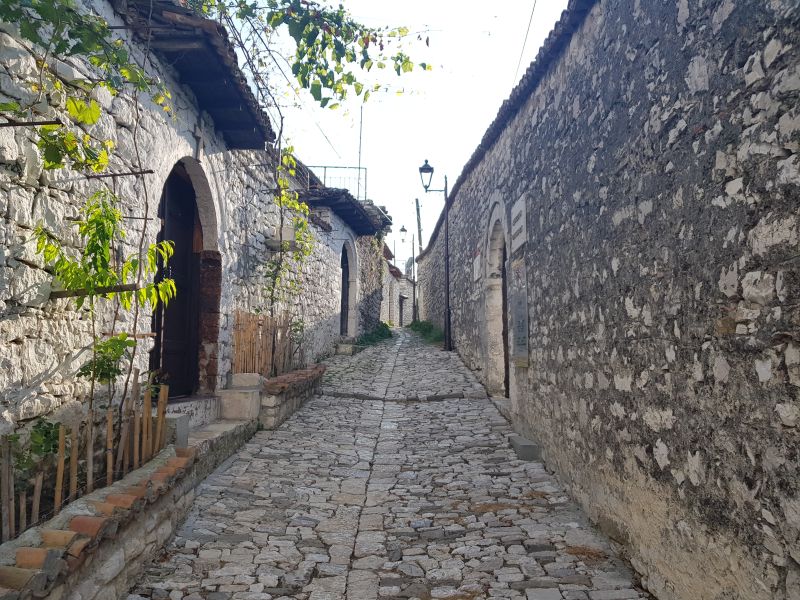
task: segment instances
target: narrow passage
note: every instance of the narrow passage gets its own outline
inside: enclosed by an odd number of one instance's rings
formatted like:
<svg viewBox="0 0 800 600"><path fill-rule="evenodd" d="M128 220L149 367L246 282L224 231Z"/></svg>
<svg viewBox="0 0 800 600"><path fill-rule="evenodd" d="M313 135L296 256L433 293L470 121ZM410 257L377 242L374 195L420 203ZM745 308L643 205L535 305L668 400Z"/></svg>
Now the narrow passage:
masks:
<svg viewBox="0 0 800 600"><path fill-rule="evenodd" d="M455 354L441 352L403 331L393 338L354 357L334 357L325 382L325 394L311 400L277 431L260 432L200 486L189 517L167 549L163 560L150 566L128 599L153 598L176 600L320 600L398 598L469 600L483 598L512 598L532 600L629 600L650 597L635 588L633 574L616 556L609 542L596 531L540 463L518 461L506 442L512 430Z"/></svg>

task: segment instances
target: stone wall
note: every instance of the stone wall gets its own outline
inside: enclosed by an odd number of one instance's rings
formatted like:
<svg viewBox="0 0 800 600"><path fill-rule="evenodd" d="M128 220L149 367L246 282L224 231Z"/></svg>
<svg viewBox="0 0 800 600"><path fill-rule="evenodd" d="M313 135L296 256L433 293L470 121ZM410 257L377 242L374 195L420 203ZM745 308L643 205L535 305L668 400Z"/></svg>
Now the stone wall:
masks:
<svg viewBox="0 0 800 600"><path fill-rule="evenodd" d="M381 310L380 317L382 321L395 326L399 323L399 318L396 298L399 296L399 285L398 281L392 273L387 264L384 269L383 278L383 284Z"/></svg>
<svg viewBox="0 0 800 600"><path fill-rule="evenodd" d="M374 329L380 322L381 305L383 294L383 276L386 266L383 257L383 241L377 237L371 236L359 236L356 246L359 263L359 291L358 304L359 332L368 332Z"/></svg>
<svg viewBox="0 0 800 600"><path fill-rule="evenodd" d="M396 277L390 273L388 266L384 272L383 295L381 307L381 320L396 327L402 325L406 326L412 322L413 318L413 309L414 287L411 279L404 276ZM408 298L402 302L402 312L400 298L401 294Z"/></svg>
<svg viewBox="0 0 800 600"><path fill-rule="evenodd" d="M141 228L146 226L146 242L155 242L161 225L155 216L166 178L179 161L183 164L195 191L203 234L202 270L210 279L201 283L201 316L200 389L207 392L224 387L230 368L233 314L236 309L252 311L266 307L266 281L261 266L269 258L268 241L275 238L279 222L278 211L272 200L274 152L231 151L207 114L199 109L191 92L181 86L171 68L151 57L148 69L163 78L172 94L173 115L168 115L143 96L96 94L105 112L91 131L96 138L113 140L116 148L109 169L112 173L136 170L135 151L143 157L143 167L155 171L151 175L90 181L71 171L44 171L29 128L0 128L0 319L0 434L11 429L14 423L52 412L84 390L73 374L86 361L92 340L90 318L67 300L47 300L54 280L35 251L33 228L41 224L72 248L79 242L72 220L87 197L108 184L119 197L128 237L121 250L124 255L135 253ZM303 296L295 300L295 311L305 319L305 362L330 352L339 336L341 270L339 265L344 239L355 239L348 226L334 215L332 231L311 226L318 243L301 273ZM31 85L38 75L32 53L13 36L13 27L5 24L0 32L0 101L32 101ZM378 318L371 283L376 268L366 257L359 264L365 266L362 326ZM114 304L102 301L98 308L98 331L110 331ZM93 0L93 8L113 25L123 24L106 2ZM87 65L73 62L58 67L67 79L88 73ZM144 59L142 49L125 29L117 29L138 62ZM121 310L116 321L115 331L133 331L132 315ZM142 343L135 364L144 371L148 368L149 340ZM141 317L137 331L150 331L150 315Z"/></svg>
<svg viewBox="0 0 800 600"><path fill-rule="evenodd" d="M306 332L305 365L333 353L335 344L340 337L340 321L342 274L340 264L342 252L345 244L352 248L356 247L359 239L350 229L344 221L332 212L329 216L330 231L316 230L319 242L303 268L304 283L303 290L295 299L295 312L305 320ZM376 267L367 260L378 258L358 255L355 268L361 277L357 277L356 298L364 298L361 282L366 273L371 273ZM355 337L367 329L356 319L350 319L358 328L354 333ZM373 319L379 316L379 308L371 307L375 311ZM365 239L373 239L369 236Z"/></svg>
<svg viewBox="0 0 800 600"><path fill-rule="evenodd" d="M407 299L403 299L402 308L402 322L405 327L413 321L413 316L414 286L412 280L404 276L399 280L398 301L398 312L400 312L399 296L402 295Z"/></svg>
<svg viewBox="0 0 800 600"><path fill-rule="evenodd" d="M506 285L511 368L510 389L516 429L542 443L547 464L569 485L571 492L606 531L629 546L631 559L649 589L662 599L797 599L800 595L800 335L798 331L798 201L800 197L800 7L795 1L701 1L575 0L491 129L454 188L450 201L452 330L457 351L488 387L502 390L502 288ZM424 317L440 325L443 303L442 224L419 264Z"/></svg>
<svg viewBox="0 0 800 600"><path fill-rule="evenodd" d="M420 321L429 321L442 331L444 330L444 310L445 306L443 281L444 267L444 251L443 236L437 236L418 258L418 300L420 317Z"/></svg>

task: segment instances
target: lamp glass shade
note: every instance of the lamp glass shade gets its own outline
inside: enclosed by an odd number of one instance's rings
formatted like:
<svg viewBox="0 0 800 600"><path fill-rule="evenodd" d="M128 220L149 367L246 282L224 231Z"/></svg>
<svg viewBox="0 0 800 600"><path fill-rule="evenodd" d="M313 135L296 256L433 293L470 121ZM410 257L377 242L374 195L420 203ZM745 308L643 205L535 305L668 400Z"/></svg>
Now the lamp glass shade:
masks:
<svg viewBox="0 0 800 600"><path fill-rule="evenodd" d="M401 243L405 243L406 239L406 235L407 231L405 227L403 225L399 231L399 232L401 235Z"/></svg>
<svg viewBox="0 0 800 600"><path fill-rule="evenodd" d="M429 165L427 158L423 165L419 167L419 171L423 187L426 191L430 186L434 169L431 165Z"/></svg>

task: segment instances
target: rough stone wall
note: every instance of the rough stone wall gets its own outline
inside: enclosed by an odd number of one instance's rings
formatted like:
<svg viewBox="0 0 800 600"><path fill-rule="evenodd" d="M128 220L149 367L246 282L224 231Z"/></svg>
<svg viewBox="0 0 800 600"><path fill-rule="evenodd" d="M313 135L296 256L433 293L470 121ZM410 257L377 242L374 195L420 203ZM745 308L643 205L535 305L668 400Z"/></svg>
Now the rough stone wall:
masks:
<svg viewBox="0 0 800 600"><path fill-rule="evenodd" d="M306 355L315 360L333 353L335 344L340 337L340 325L341 293L343 282L340 264L343 246L346 241L355 247L357 239L350 228L336 215L331 212L330 219L331 230L326 232L319 230L317 234L319 242L303 268L304 283L303 292L296 299L296 312L306 321ZM366 258L378 259L359 255L357 263L359 274L359 284L357 288L357 295L360 299L363 294L362 285L363 277L372 273L375 267ZM368 310L373 311L373 320L379 317L380 307L370 306ZM367 330L360 323L356 336Z"/></svg>
<svg viewBox="0 0 800 600"><path fill-rule="evenodd" d="M533 91L482 158L457 183L450 214L453 339L458 351L485 383L495 365L490 352L500 328L491 318L500 274L492 260L491 228L497 222L508 251L509 329L525 321L513 318L516 297L527 307L527 353L511 366L511 393L517 428L543 445L548 466L556 470L596 522L630 547L631 559L649 589L662 599L797 599L800 595L800 313L798 309L798 201L800 197L800 7L795 1L604 0L570 5L593 5ZM442 231L419 268L425 318L438 323L443 301ZM514 205L523 206L527 242L513 253Z"/></svg>
<svg viewBox="0 0 800 600"><path fill-rule="evenodd" d="M356 242L356 247L359 263L359 294L358 301L359 333L371 331L379 324L383 294L383 283L384 271L388 269L383 258L382 249L383 241L374 236L359 236Z"/></svg>
<svg viewBox="0 0 800 600"><path fill-rule="evenodd" d="M419 312L421 321L429 321L441 330L444 330L444 289L443 285L444 263L444 250L443 237L441 233L426 250L425 254L418 258L418 274ZM472 369L475 365L469 365Z"/></svg>
<svg viewBox="0 0 800 600"><path fill-rule="evenodd" d="M401 277L400 282L399 289L397 294L398 310L400 305L399 300L400 293L408 298L403 301L402 308L403 317L402 321L405 327L413 321L413 309L414 291L412 281L407 277Z"/></svg>
<svg viewBox="0 0 800 600"><path fill-rule="evenodd" d="M191 93L180 86L171 69L151 57L148 68L159 75L171 90L174 115L169 116L143 96L96 94L105 112L91 133L99 139L111 139L116 146L109 169L112 173L136 170L134 132L144 168L155 171L144 178L132 177L88 181L72 171L44 171L29 128L0 128L0 309L0 432L11 429L14 423L52 412L84 390L73 375L86 360L92 337L87 311L78 311L69 300L48 300L53 281L36 252L32 229L40 223L73 248L79 243L72 221L87 197L108 184L120 198L122 214L138 218L123 221L129 236L121 249L124 256L134 254L143 222L148 243L155 241L161 224L155 216L165 180L178 161L184 162L194 187L203 231L202 263L220 279L214 290L204 285L201 302L219 300L219 312L205 313L200 329L213 337L200 350L200 383L207 390L223 388L230 369L233 311L262 309L266 302L266 281L259 266L268 259L267 239L274 238L279 219L270 191L275 186L270 175L274 157L270 152L230 151L206 114L199 110ZM306 321L306 362L330 351L338 337L341 279L339 262L344 238L353 234L335 215L333 232L312 227L319 242L303 270L303 296L297 300L297 309ZM0 102L16 99L28 104L34 97L30 87L37 77L35 61L25 45L15 39L11 25L0 30ZM99 301L98 331L109 331L113 303ZM66 78L82 77L89 73L87 65L74 61L59 68ZM106 2L94 0L92 7L113 25L123 24ZM143 62L143 52L136 41L127 38L127 29L118 29L136 61ZM115 331L132 331L132 314L120 311ZM137 356L137 367L147 370L149 342L143 342ZM137 330L150 331L150 317L144 314ZM369 322L370 309L365 304L364 320ZM372 266L363 279L371 283Z"/></svg>
<svg viewBox="0 0 800 600"><path fill-rule="evenodd" d="M399 286L398 281L389 270L388 266L384 266L382 298L380 318L382 321L395 326L399 323L399 317L396 298L399 294L398 290Z"/></svg>

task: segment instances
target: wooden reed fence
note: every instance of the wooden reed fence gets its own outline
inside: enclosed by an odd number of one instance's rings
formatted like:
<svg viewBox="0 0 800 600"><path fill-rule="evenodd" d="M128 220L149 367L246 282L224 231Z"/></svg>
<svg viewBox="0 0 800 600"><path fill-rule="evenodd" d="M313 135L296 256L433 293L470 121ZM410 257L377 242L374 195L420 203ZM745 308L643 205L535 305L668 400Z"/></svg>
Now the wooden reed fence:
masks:
<svg viewBox="0 0 800 600"><path fill-rule="evenodd" d="M28 528L49 519L58 514L64 505L94 490L111 484L147 462L164 447L166 435L166 413L168 385L160 385L153 415L153 388L147 385L142 393L137 369L131 392L125 399L119 420L119 406L106 408L104 414L87 411L80 423L71 427L58 423L47 428L51 435L57 426L57 446L53 452L46 452L31 464L30 447L23 447L19 440L22 436L10 435L0 437L0 540L5 542L18 536ZM105 459L95 468L95 458L105 455Z"/></svg>
<svg viewBox="0 0 800 600"><path fill-rule="evenodd" d="M233 356L232 365L233 373L257 373L267 377L272 377L291 371L293 364L294 349L291 337L291 316L286 314L273 318L269 316L236 311L235 316L233 339Z"/></svg>

